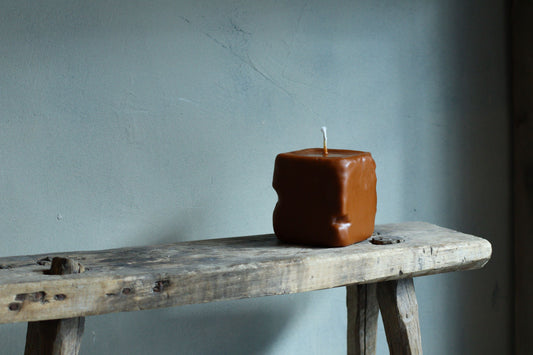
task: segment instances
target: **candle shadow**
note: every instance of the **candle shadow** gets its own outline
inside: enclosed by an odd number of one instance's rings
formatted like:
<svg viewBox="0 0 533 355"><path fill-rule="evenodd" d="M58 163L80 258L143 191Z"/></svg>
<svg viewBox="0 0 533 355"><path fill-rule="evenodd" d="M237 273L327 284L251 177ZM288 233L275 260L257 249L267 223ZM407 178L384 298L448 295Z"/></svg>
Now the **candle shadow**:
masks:
<svg viewBox="0 0 533 355"><path fill-rule="evenodd" d="M306 307L307 303L299 297L297 303L294 296L277 296L273 302L273 297L232 301L227 301L154 310L146 312L123 313L100 316L97 326L93 327L92 318L87 319L85 334L81 348L88 353L107 353L106 349L121 349L122 353L149 353L156 348L158 353L235 354L254 354L265 353L268 349L284 331L294 315Z"/></svg>
<svg viewBox="0 0 533 355"><path fill-rule="evenodd" d="M197 208L182 208L180 211L172 214L155 213L151 216L146 218L150 223L144 223L138 227L136 233L134 233L128 241L133 245L146 245L147 235L150 239L150 244L157 245L174 243L195 240L206 239L206 235L200 235L198 229L201 225L205 216L204 210Z"/></svg>
<svg viewBox="0 0 533 355"><path fill-rule="evenodd" d="M98 317L93 326L91 318L87 318L86 330L81 348L88 353L108 353L107 349L120 349L125 353L149 353L156 348L159 353L236 354L255 354L264 353L275 344L298 314L304 313L310 301L308 294L294 294L269 297L224 301L151 310L144 312L134 312L107 314ZM190 209L183 212L165 216L159 215L150 220L157 228L147 225L135 234L131 240L133 244L145 245L146 236L150 234L150 244L158 245L196 240L208 238L198 234L197 228L205 217L200 209Z"/></svg>

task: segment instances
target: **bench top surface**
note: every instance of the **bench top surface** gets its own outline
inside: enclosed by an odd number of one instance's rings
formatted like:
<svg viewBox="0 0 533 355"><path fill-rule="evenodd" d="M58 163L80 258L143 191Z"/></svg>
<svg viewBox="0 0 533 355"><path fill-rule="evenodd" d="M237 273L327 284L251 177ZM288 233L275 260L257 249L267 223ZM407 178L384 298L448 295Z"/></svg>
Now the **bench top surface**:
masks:
<svg viewBox="0 0 533 355"><path fill-rule="evenodd" d="M158 308L223 300L293 293L336 287L356 283L366 283L454 271L480 268L491 258L491 244L484 239L422 222L409 222L396 224L376 225L374 237L392 238L399 237L404 240L400 244L376 245L367 240L344 248L322 248L283 244L272 234L264 235L184 242L164 245L81 252L54 253L0 258L0 323L22 322ZM50 268L50 260L57 256L67 257L80 263L85 269L84 273L65 275L49 275L44 272Z"/></svg>

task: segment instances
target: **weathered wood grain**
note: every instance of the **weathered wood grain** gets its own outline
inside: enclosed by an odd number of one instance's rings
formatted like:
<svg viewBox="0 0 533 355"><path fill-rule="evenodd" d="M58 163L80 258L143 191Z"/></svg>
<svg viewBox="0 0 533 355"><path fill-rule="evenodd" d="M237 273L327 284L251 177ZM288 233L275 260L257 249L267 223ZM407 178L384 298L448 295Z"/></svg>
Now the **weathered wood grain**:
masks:
<svg viewBox="0 0 533 355"><path fill-rule="evenodd" d="M75 355L79 353L84 327L84 316L64 319L48 320L28 323L28 329L26 339L25 355Z"/></svg>
<svg viewBox="0 0 533 355"><path fill-rule="evenodd" d="M422 354L421 338L417 302L412 278L407 279L393 280L379 283L377 286L377 296L389 347L390 354L395 355L417 355Z"/></svg>
<svg viewBox="0 0 533 355"><path fill-rule="evenodd" d="M376 341L377 327L379 311L376 292L376 283L371 284L351 285L346 286L347 312L347 351L348 355L371 355L375 354L376 348Z"/></svg>
<svg viewBox="0 0 533 355"><path fill-rule="evenodd" d="M126 311L132 311L233 299L302 292L359 283L366 283L453 271L481 268L491 257L491 244L483 239L422 222L377 225L375 233L384 236L401 236L405 242L391 245L374 245L367 240L345 248L322 248L283 244L272 235L266 235L197 241L165 245L86 252L79 252L0 258L0 323L21 322L74 317ZM44 274L48 262L54 255L78 260L86 269L85 273L61 276ZM40 293L41 299L31 296ZM30 295L22 299L20 295Z"/></svg>
<svg viewBox="0 0 533 355"><path fill-rule="evenodd" d="M84 317L75 317L73 318L28 322L25 351L25 355L78 355L84 328ZM80 264L71 259L57 257L53 259L49 274L54 275L76 274L84 271Z"/></svg>

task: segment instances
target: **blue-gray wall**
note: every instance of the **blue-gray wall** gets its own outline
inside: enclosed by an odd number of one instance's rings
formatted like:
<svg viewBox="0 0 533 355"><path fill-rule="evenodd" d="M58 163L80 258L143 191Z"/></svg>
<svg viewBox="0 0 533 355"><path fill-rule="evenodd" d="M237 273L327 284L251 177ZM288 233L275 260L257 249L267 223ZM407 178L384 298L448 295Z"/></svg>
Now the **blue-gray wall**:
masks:
<svg viewBox="0 0 533 355"><path fill-rule="evenodd" d="M270 182L276 153L321 145L320 125L328 126L330 147L371 151L378 165L378 223L422 220L482 236L493 242L494 257L484 270L416 279L424 348L428 354L507 354L511 345L509 134L504 1L347 1L260 1L204 0L198 1L0 0L0 256L67 250L85 250L272 232L271 215L276 198ZM87 318L82 354L226 353L231 354L343 354L345 350L345 292L343 288L302 294ZM1 354L23 353L25 325L0 325ZM387 354L385 336L380 326L379 354Z"/></svg>

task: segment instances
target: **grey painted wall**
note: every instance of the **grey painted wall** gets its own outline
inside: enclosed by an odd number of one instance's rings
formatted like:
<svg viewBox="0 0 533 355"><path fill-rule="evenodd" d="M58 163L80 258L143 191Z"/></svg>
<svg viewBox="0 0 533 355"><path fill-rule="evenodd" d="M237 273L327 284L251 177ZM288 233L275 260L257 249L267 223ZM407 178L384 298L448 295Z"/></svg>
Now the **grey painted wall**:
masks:
<svg viewBox="0 0 533 355"><path fill-rule="evenodd" d="M54 251L95 249L272 232L271 215L276 199L270 183L276 153L321 145L320 125L328 126L330 148L370 150L378 164L378 223L419 219L482 236L493 242L493 259L484 270L416 279L424 348L428 354L505 354L511 347L509 142L504 1L241 1L229 0L173 1L56 1L0 0L0 256ZM345 354L344 288L310 293L87 318L82 354L216 353L239 354ZM25 325L0 325L1 354L22 354ZM380 327L379 354L387 353L384 333Z"/></svg>

